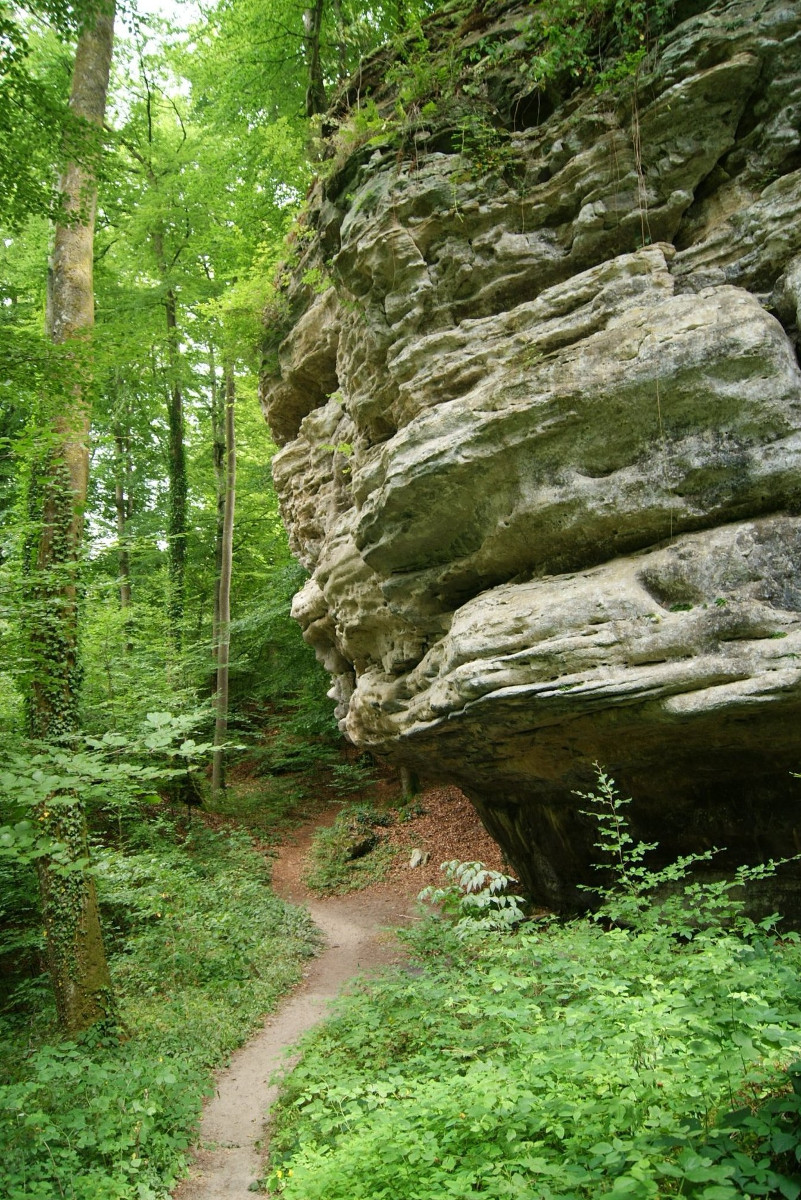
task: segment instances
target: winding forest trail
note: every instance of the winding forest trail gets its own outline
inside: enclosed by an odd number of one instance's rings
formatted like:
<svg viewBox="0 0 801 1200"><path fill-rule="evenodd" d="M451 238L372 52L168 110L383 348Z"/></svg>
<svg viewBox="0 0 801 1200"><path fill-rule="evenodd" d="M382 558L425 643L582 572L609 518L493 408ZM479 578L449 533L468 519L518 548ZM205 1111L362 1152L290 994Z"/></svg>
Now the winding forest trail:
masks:
<svg viewBox="0 0 801 1200"><path fill-rule="evenodd" d="M324 935L324 948L305 972L303 981L267 1021L262 1031L232 1056L230 1066L218 1074L215 1093L204 1108L191 1176L174 1190L174 1200L245 1200L254 1193L249 1188L259 1176L264 1149L265 1122L278 1089L269 1082L274 1073L287 1064L287 1052L302 1034L325 1017L329 1003L351 979L380 966L404 961L404 954L389 930L405 924L416 915L416 895L425 885L442 882L438 864L449 859L478 859L499 870L503 865L498 847L487 834L470 802L455 788L432 789L421 795L421 816L393 828L387 835L397 854L387 880L359 891L322 900L311 896L303 882L305 863L315 831L334 820L338 807L297 828L280 849L272 871L273 888L280 897L306 906ZM414 847L427 852L428 862L418 869L409 870L409 851Z"/></svg>
<svg viewBox="0 0 801 1200"><path fill-rule="evenodd" d="M264 1121L278 1091L269 1081L276 1070L287 1064L286 1052L302 1034L324 1018L329 1002L349 980L372 968L402 959L397 943L384 930L408 920L414 911L413 898L402 893L377 896L361 892L321 900L310 897L301 881L303 865L314 831L327 821L323 818L301 828L281 850L273 871L273 887L282 898L306 904L324 936L324 950L313 960L301 983L254 1038L233 1055L230 1066L219 1074L215 1094L204 1108L199 1137L200 1146L214 1144L215 1149L197 1149L192 1176L174 1191L175 1200L245 1200L254 1193L248 1187L258 1178L263 1151Z"/></svg>

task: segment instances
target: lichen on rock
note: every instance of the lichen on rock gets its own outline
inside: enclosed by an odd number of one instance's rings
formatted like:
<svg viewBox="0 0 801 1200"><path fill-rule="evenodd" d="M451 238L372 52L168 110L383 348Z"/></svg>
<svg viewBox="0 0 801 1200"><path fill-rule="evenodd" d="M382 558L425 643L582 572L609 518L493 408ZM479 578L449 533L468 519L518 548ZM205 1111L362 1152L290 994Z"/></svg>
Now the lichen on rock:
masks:
<svg viewBox="0 0 801 1200"><path fill-rule="evenodd" d="M588 788L596 759L634 796L634 831L659 843L663 855L725 845L731 861L752 861L800 849L801 711L801 369L801 10L781 0L716 0L675 25L635 75L614 88L522 97L513 51L529 7L507 0L482 17L485 45L499 29L513 50L489 69L457 77L449 104L423 105L402 133L384 116L372 137L342 152L312 194L305 222L314 234L287 289L290 326L262 378L263 407L281 446L273 470L294 550L311 575L293 610L329 672L341 727L356 744L467 791L532 895L559 907L574 903L594 857L592 826L573 790ZM393 108L383 57L381 77L361 79L380 116ZM446 13L435 20L438 39L457 38L459 23ZM309 287L310 267L328 287ZM470 63L482 63L472 33Z"/></svg>

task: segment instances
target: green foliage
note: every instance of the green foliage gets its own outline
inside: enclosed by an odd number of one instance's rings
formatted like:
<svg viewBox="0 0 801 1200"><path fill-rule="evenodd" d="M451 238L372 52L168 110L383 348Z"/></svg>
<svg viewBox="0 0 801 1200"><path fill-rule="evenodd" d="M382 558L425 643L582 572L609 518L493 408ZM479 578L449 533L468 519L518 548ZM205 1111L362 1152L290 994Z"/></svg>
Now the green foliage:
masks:
<svg viewBox="0 0 801 1200"><path fill-rule="evenodd" d="M679 1195L690 1200L728 1200L766 1194L795 1200L801 1193L801 1098L795 1060L801 1050L801 951L794 935L781 941L743 918L732 928L729 908L718 909L718 885L682 893L681 924L674 926L675 904L661 893L663 872L651 887L643 863L644 849L631 841L613 782L603 775L591 802L601 813L599 845L630 895L653 900L626 908L627 925L612 922L614 889L605 888L604 920L528 921L504 937L479 930L458 938L451 922L429 916L407 935L414 964L366 984L340 1004L334 1020L306 1038L302 1059L285 1084L274 1137L269 1187L289 1200L439 1200L443 1197L515 1197L519 1200L590 1200L603 1195L641 1200ZM481 889L479 867L471 863L461 874Z"/></svg>
<svg viewBox="0 0 801 1200"><path fill-rule="evenodd" d="M600 91L635 75L642 63L670 22L675 0L550 0L531 11L515 39L491 41L484 39L468 52L468 59L477 62L476 78L505 62L514 61L520 74L521 93L531 89L569 91L578 85L594 82Z"/></svg>
<svg viewBox="0 0 801 1200"><path fill-rule="evenodd" d="M108 731L102 738L88 738L64 744L29 742L24 749L7 744L0 756L0 813L6 821L16 820L15 826L0 825L0 857L22 857L30 861L42 856L58 856L58 846L45 835L39 835L38 823L45 823L48 808L54 810L78 795L85 810L93 817L129 816L144 795L154 799L158 788L196 768L211 748L189 736L195 722L191 717L175 717L169 713L157 712L148 714L139 738L135 740Z"/></svg>
<svg viewBox="0 0 801 1200"><path fill-rule="evenodd" d="M460 862L453 860L441 864L441 869L450 881L445 888L427 887L420 893L419 899L440 907L442 911L454 918L454 931L460 939L479 931L509 931L519 924L524 915L520 898L508 892L509 885L517 881L510 877L485 867L478 861Z"/></svg>
<svg viewBox="0 0 801 1200"><path fill-rule="evenodd" d="M214 800L215 813L221 817L232 816L260 840L276 841L287 829L295 826L297 822L316 815L324 801L315 791L314 780L291 774L266 778L245 774L238 766L232 777L228 778L226 791ZM244 765L250 773L251 761L246 760Z"/></svg>
<svg viewBox="0 0 801 1200"><path fill-rule="evenodd" d="M391 862L394 853L381 839L377 829L387 823L387 815L376 810L372 805L362 803L348 806L339 813L331 826L323 828L315 835L311 850L311 863L305 882L310 889L323 895L340 893L365 887L382 879Z"/></svg>
<svg viewBox="0 0 801 1200"><path fill-rule="evenodd" d="M203 1022L203 1036L192 1054L209 1066L230 1048L238 1020L224 1015L229 1005L233 1014L244 1005L252 1015L269 1007L297 971L297 959L311 952L317 940L308 916L277 899L268 889L268 872L263 858L252 850L249 837L235 828L215 833L197 823L180 845L169 839L170 823L145 832L144 844L133 854L137 836L132 830L127 848L98 853L96 869L101 907L109 931L115 980L125 996L133 1024L146 1023L165 1050L185 1053L189 1041L179 1022L172 1020L183 1008L194 1009L193 996L209 1009L205 1013L199 1004L193 1020ZM285 972L272 960L285 946L290 964ZM154 998L168 1002L163 1012L153 1005Z"/></svg>
<svg viewBox="0 0 801 1200"><path fill-rule="evenodd" d="M363 791L374 786L376 782L376 776L372 761L367 753L354 761L336 762L332 768L332 785L335 792L343 796ZM390 824L392 820L391 815L377 810L370 803L355 806L354 812L359 823L380 826Z"/></svg>
<svg viewBox="0 0 801 1200"><path fill-rule="evenodd" d="M62 1195L73 1200L166 1200L171 1181L180 1173L204 1095L211 1090L211 1071L240 1043L281 994L299 978L301 961L313 951L317 937L307 916L271 895L263 857L252 850L247 838L235 832L213 833L198 825L182 841L168 819L130 823L122 846L95 851L97 884L108 936L112 974L128 1036L122 1043L112 1034L96 1033L77 1043L38 1044L52 1015L31 982L19 986L0 1017L0 1057L7 1071L0 1085L0 1153L4 1196L11 1200L51 1200ZM31 1048L23 1057L18 1051L23 1039ZM25 1030L33 1011L34 1028Z"/></svg>
<svg viewBox="0 0 801 1200"><path fill-rule="evenodd" d="M0 1143L3 1152L5 1195L12 1200L50 1200L55 1194L90 1200L136 1197L152 1199L166 1195L160 1176L173 1177L189 1141L188 1133L198 1116L200 1096L209 1088L203 1074L185 1062L165 1064L164 1058L141 1047L110 1050L73 1043L44 1047L30 1059L24 1080L0 1088L0 1109L4 1117Z"/></svg>
<svg viewBox="0 0 801 1200"><path fill-rule="evenodd" d="M584 813L597 822L602 860L595 866L612 884L584 889L599 896L602 902L594 915L595 919L631 924L639 928L665 927L675 934L690 938L703 929L733 928L749 935L758 929L744 913L748 883L773 875L778 867L793 859L769 860L761 864L738 867L732 878L714 880L692 878L691 871L696 864L710 862L718 851L714 849L681 857L657 871L645 863L648 853L656 848L656 843L634 843L623 811L632 801L621 797L612 779L596 763L597 789L592 793L575 793L592 807ZM773 914L759 922L759 928L769 930L776 925L779 915Z"/></svg>
<svg viewBox="0 0 801 1200"><path fill-rule="evenodd" d="M449 39L444 51L438 54L432 51L430 42L422 28L418 28L412 38L405 39L402 52L387 74L388 82L397 87L396 115L404 119L413 118L435 101L449 98L456 89L460 71L458 48L453 39ZM433 115L429 109L425 115Z"/></svg>
<svg viewBox="0 0 801 1200"><path fill-rule="evenodd" d="M81 656L83 679L80 697L83 729L98 737L109 729L135 739L140 734L150 711L170 711L187 719L196 728L209 720L209 715L199 695L199 684L207 664L206 647L190 647L178 662L172 652L164 590L147 593L144 586L138 589L137 601L127 612L119 608L116 581L95 579L87 588L87 599L81 637ZM165 583L165 572L150 582Z"/></svg>
<svg viewBox="0 0 801 1200"><path fill-rule="evenodd" d="M0 221L7 227L20 228L32 214L51 214L54 208L51 170L60 157L60 143L68 127L68 110L65 102L66 56L55 38L35 16L37 5L18 6L3 2L0 6ZM79 146L78 129L72 129L73 139ZM76 5L85 14L88 5Z"/></svg>

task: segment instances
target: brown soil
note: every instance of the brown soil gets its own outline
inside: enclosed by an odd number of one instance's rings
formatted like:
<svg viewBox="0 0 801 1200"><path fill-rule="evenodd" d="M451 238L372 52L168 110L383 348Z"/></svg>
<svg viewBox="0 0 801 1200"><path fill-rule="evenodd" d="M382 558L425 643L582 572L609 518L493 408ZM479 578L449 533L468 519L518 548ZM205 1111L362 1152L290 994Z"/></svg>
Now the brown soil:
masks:
<svg viewBox="0 0 801 1200"><path fill-rule="evenodd" d="M325 1017L330 1001L357 975L403 958L403 952L386 927L397 927L417 917L416 895L423 887L443 881L438 864L451 859L478 860L495 869L504 869L499 848L483 828L471 804L457 789L450 787L423 792L418 801L422 814L388 829L384 836L398 851L386 879L363 890L321 900L310 896L303 882L307 855L316 829L333 822L342 805L337 804L293 832L281 846L273 870L273 885L278 894L296 903L306 903L325 937L325 949L311 965L302 983L266 1023L264 1029L233 1056L230 1066L219 1074L215 1094L205 1107L191 1177L175 1189L174 1200L247 1200L260 1173L266 1121L278 1087L269 1083L275 1072L288 1063L287 1052L302 1034ZM430 854L428 864L412 869L408 866L412 848Z"/></svg>
<svg viewBox="0 0 801 1200"><path fill-rule="evenodd" d="M440 869L442 863L451 860L479 860L491 869L509 871L498 845L485 830L473 806L458 788L449 786L427 790L418 797L416 805L422 812L408 820L378 831L382 839L397 851L385 881L373 884L351 896L368 906L385 900L406 908L425 886L442 884L444 877ZM307 854L317 829L333 822L342 805L334 804L312 822L295 831L282 848L273 870L273 884L278 894L298 902L306 902L310 895L303 882ZM408 865L414 848L430 855L427 864L412 869Z"/></svg>

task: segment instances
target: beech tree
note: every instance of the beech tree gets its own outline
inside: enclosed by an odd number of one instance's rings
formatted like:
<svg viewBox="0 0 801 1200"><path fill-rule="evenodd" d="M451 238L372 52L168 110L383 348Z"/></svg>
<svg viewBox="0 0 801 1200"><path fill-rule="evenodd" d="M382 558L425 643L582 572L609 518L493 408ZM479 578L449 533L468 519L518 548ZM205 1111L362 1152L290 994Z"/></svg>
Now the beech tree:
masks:
<svg viewBox="0 0 801 1200"><path fill-rule="evenodd" d="M114 13L112 5L90 16L77 41L70 98L71 114L86 126L87 138L95 138L95 168L89 155L68 161L58 182L62 214L56 225L48 288L47 329L60 371L60 385L48 404L51 413L31 491L35 506L30 567L30 642L33 664L28 701L29 730L36 738L51 739L73 734L77 730L78 648L78 574L88 482L92 379L90 335L94 321L93 252L96 198L96 163L105 111L112 52ZM111 983L104 950L94 883L86 868L88 857L85 815L80 796L68 789L58 790L43 803L38 816L42 834L58 845L59 862L47 855L38 861L48 961L60 1024L72 1034L114 1014Z"/></svg>

